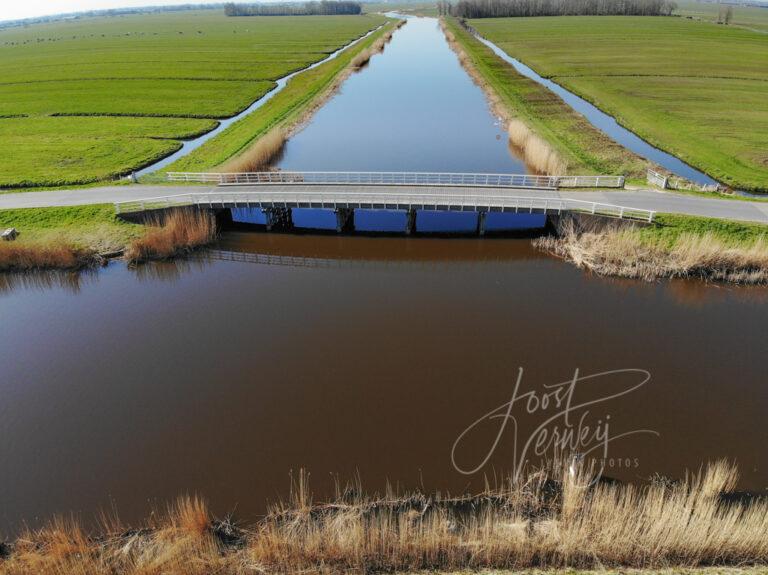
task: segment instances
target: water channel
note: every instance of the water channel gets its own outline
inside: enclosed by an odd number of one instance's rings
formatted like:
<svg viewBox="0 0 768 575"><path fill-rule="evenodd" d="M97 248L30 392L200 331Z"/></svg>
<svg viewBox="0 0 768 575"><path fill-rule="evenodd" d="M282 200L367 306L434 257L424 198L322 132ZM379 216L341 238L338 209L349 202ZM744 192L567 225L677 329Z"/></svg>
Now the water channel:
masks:
<svg viewBox="0 0 768 575"><path fill-rule="evenodd" d="M241 228L227 228L214 248L193 259L128 268L119 261L88 275L0 276L0 488L4 496L0 514L0 532L11 533L24 521L34 526L55 513L74 513L88 520L100 509L113 507L130 523L182 493L202 493L218 515L236 509L238 517L252 519L265 511L267 501L287 494L291 470L308 469L317 500L332 495L336 475L344 480L358 474L369 489L382 489L387 480L405 487L460 492L482 488L484 477L515 470L522 459L536 460L536 453L521 449L527 439L590 428L587 442L575 448L604 460L606 474L626 481L643 481L655 474L677 477L709 460L726 457L740 464L742 489L764 492L768 484L763 448L768 441L764 348L768 295L763 289L730 288L689 281L649 283L598 278L533 249L528 239L339 236L334 233L267 233ZM412 19L369 66L349 79L342 89L286 147L280 167L310 169L316 153L330 169L362 170L375 158L377 168L439 170L450 164L467 171L520 171L479 90L462 73L432 19ZM509 425L496 449L488 455L499 424L482 416L511 401L521 368L525 370L517 392L537 394L538 406L514 403L515 433ZM569 418L547 395L575 376ZM395 80L394 69L404 65L413 92ZM589 439L606 435L613 439L605 452ZM432 65L418 67L422 52L433 55Z"/></svg>

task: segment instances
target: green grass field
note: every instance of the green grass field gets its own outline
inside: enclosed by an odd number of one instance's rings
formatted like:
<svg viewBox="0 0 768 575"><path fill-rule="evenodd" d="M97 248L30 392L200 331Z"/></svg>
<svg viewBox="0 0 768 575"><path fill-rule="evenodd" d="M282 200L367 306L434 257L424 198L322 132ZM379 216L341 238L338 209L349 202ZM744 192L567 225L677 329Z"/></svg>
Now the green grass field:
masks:
<svg viewBox="0 0 768 575"><path fill-rule="evenodd" d="M737 26L768 33L768 7L733 5L733 18L730 25ZM675 0L679 8L674 12L683 17L704 20L710 22L717 22L721 6L718 2L702 2L695 0Z"/></svg>
<svg viewBox="0 0 768 575"><path fill-rule="evenodd" d="M27 244L48 244L52 245L71 244L78 247L102 252L122 249L129 241L142 235L145 229L143 225L130 223L117 218L113 205L108 204L81 206L42 208L31 208L0 210L0 228L16 227L21 233L16 243Z"/></svg>
<svg viewBox="0 0 768 575"><path fill-rule="evenodd" d="M591 101L647 140L732 186L752 190L768 190L768 35L739 28L680 18L626 17L546 17L533 18L481 19L471 21L471 25L511 55L531 66L539 73L554 80Z"/></svg>
<svg viewBox="0 0 768 575"><path fill-rule="evenodd" d="M0 30L0 145L5 155L0 167L0 187L58 186L110 179L129 172L178 149L180 139L215 128L215 119L235 115L275 86L276 79L315 62L385 21L380 15L252 18L227 18L220 9L183 12L92 18Z"/></svg>

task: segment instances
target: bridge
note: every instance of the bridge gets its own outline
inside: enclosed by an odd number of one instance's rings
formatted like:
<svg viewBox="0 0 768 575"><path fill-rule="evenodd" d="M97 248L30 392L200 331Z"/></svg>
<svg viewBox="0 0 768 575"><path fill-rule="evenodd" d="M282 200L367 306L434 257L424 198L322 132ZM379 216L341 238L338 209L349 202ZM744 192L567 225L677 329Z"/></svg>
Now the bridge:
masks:
<svg viewBox="0 0 768 575"><path fill-rule="evenodd" d="M483 235L488 230L509 230L544 226L548 217L571 213L582 213L596 216L644 222L652 222L655 211L573 198L552 197L544 193L565 186L623 185L623 178L610 176L592 176L566 177L523 175L366 172L362 173L336 172L264 172L243 174L208 174L173 173L168 176L174 181L216 183L217 187L210 190L145 198L115 203L116 212L123 215L188 206L217 210L230 210L234 221L262 224L268 228L317 227L325 229L375 231L431 231L424 221L446 219L440 213L464 214L462 225ZM324 222L314 225L300 222L310 209L318 216L326 216ZM383 230L361 222L366 219L390 219Z"/></svg>
<svg viewBox="0 0 768 575"><path fill-rule="evenodd" d="M623 188L625 181L624 176L557 176L522 174L448 173L432 172L301 172L274 171L270 172L222 173L167 172L168 181L181 182L211 183L223 186L254 185L325 185L404 186L479 187L527 189L590 188Z"/></svg>

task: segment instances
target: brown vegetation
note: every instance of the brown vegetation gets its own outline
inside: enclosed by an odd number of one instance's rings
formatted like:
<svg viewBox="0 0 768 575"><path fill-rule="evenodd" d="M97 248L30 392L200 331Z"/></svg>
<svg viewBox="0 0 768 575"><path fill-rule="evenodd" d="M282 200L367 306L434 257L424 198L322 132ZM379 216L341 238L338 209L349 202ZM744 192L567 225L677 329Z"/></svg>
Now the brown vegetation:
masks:
<svg viewBox="0 0 768 575"><path fill-rule="evenodd" d="M278 126L269 131L267 134L260 138L242 154L231 160L222 166L220 172L231 173L254 172L266 170L275 158L279 156L284 146L287 139L286 131L282 127Z"/></svg>
<svg viewBox="0 0 768 575"><path fill-rule="evenodd" d="M538 247L601 275L637 278L649 281L661 278L697 278L746 284L768 284L768 240L763 236L749 242L738 244L729 243L711 233L683 233L670 244L651 241L642 237L638 230L614 225L589 225L579 224L571 218L565 218L559 223L557 235L535 239L533 244Z"/></svg>
<svg viewBox="0 0 768 575"><path fill-rule="evenodd" d="M129 530L114 519L104 521L104 533L90 536L74 521L55 520L41 530L25 532L5 548L5 558L0 560L1 575L130 574L206 575L212 573L383 572L433 570L620 567L633 568L765 565L768 560L768 503L764 500L742 501L722 496L734 488L737 477L734 467L718 462L680 482L658 481L641 487L596 481L589 471L547 473L535 472L478 496L452 499L412 494L365 497L357 487L340 492L334 503L314 505L303 473L288 503L276 506L271 513L252 528L242 530L228 521L213 520L201 499L184 497L164 515L156 515L141 529Z"/></svg>
<svg viewBox="0 0 768 575"><path fill-rule="evenodd" d="M540 174L559 175L565 174L567 170L567 164L557 152L550 145L519 118L513 117L491 85L485 80L475 67L471 59L458 42L454 34L449 30L441 18L440 23L449 45L456 54L462 66L477 85L482 89L488 100L493 113L504 122L506 122L510 145L514 147L522 156L527 166Z"/></svg>
<svg viewBox="0 0 768 575"><path fill-rule="evenodd" d="M78 247L68 242L45 241L31 242L17 241L13 242L0 242L0 272L13 271L23 271L57 269L78 269L95 263L99 260L94 251Z"/></svg>
<svg viewBox="0 0 768 575"><path fill-rule="evenodd" d="M179 209L169 212L163 219L158 219L150 223L150 229L141 237L135 240L128 246L125 256L130 263L135 263L155 259L165 259L189 252L196 248L210 243L216 238L216 223L214 215L207 212L188 209Z"/></svg>

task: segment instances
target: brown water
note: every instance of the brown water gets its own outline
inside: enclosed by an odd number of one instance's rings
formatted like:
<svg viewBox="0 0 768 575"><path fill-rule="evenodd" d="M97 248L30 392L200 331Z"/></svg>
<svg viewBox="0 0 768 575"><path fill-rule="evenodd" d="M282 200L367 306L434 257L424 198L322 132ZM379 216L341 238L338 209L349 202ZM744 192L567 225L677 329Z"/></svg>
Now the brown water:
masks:
<svg viewBox="0 0 768 575"><path fill-rule="evenodd" d="M766 412L768 405L764 351L768 310L765 291L716 287L693 282L646 283L599 279L532 250L527 240L391 238L229 233L205 259L127 269L121 262L75 281L5 281L0 296L0 483L3 531L54 513L80 512L87 519L98 509L115 505L125 519L136 520L179 493L204 493L219 514L236 508L238 516L252 518L264 511L265 501L287 493L290 470L309 469L318 499L331 493L334 473L345 479L359 473L366 487L381 489L387 479L405 486L456 491L482 487L483 475L514 468L513 426L508 425L488 463L472 475L461 474L451 461L453 443L471 423L511 399L519 366L525 369L520 393L568 380L578 367L583 375L632 368L649 371L651 380L629 394L573 411L570 428L587 425L593 429L609 421L611 437L636 429L657 432L632 435L610 442L606 474L631 481L657 473L674 476L720 456L738 461L743 474L741 488L763 492L768 485ZM481 463L497 433L500 419L478 424L454 452L457 467L467 471ZM610 395L642 382L636 371L578 383L573 404ZM518 421L518 447L555 408L531 410L516 402L511 413ZM549 433L569 427L558 419L543 427Z"/></svg>

